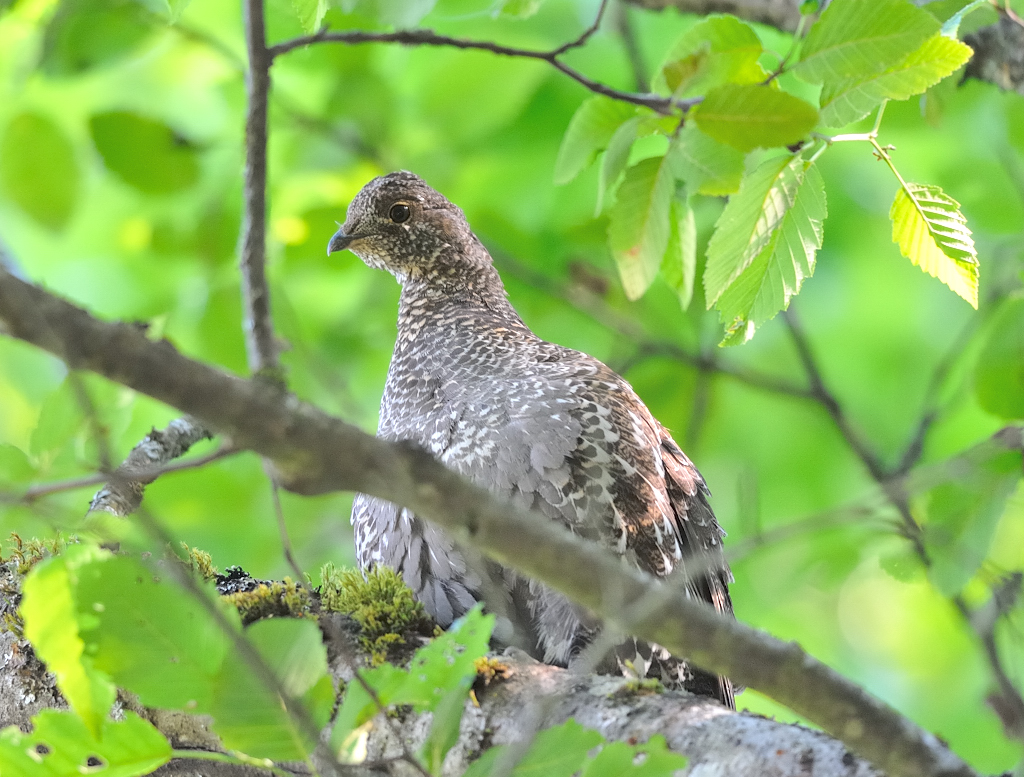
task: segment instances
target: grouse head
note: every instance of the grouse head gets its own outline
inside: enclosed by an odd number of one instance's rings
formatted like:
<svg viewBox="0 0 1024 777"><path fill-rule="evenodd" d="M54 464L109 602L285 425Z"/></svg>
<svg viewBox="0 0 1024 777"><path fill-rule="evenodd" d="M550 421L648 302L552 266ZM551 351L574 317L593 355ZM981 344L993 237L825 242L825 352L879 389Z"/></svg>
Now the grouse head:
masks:
<svg viewBox="0 0 1024 777"><path fill-rule="evenodd" d="M412 280L457 285L462 278L471 278L490 263L489 256L472 232L462 211L412 172L399 171L374 179L364 186L349 205L345 223L329 242L328 254L348 248L371 267L388 271L402 283Z"/></svg>

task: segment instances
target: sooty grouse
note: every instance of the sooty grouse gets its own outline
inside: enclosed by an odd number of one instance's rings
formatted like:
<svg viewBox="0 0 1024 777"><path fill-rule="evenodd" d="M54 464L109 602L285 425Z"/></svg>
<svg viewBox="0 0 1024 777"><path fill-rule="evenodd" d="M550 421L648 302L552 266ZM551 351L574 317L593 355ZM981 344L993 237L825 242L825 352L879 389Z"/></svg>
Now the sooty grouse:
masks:
<svg viewBox="0 0 1024 777"><path fill-rule="evenodd" d="M413 442L425 447L449 467L500 496L559 521L574 532L605 544L648 573L665 577L691 560L695 573L685 581L688 594L728 613L732 608L726 585L732 578L721 551L722 532L708 503L708 492L701 475L624 379L591 356L541 340L525 325L510 304L488 252L472 232L462 211L412 173L396 172L369 182L349 205L345 224L329 243L328 253L349 248L369 266L391 272L402 285L396 342L381 407L379 437ZM380 563L398 571L436 620L445 627L481 599L496 613L507 631L495 634L505 642L517 644L547 662L565 665L594 638L599 625L590 614L546 587L492 563L483 563L455 545L443 532L395 504L360 494L353 505L356 551L362 569ZM630 639L616 651L615 659L650 677L734 704L730 681L688 666L661 648Z"/></svg>

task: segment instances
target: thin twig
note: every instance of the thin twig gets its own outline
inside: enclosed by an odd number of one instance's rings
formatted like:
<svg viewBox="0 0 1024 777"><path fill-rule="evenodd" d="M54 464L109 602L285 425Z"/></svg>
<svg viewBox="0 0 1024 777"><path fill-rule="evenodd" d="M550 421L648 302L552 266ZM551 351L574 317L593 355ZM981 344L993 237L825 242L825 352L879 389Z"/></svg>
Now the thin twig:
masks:
<svg viewBox="0 0 1024 777"><path fill-rule="evenodd" d="M306 577L295 560L280 497L279 487L270 469L267 465L267 460L264 461L271 487L272 499L281 541L283 554L288 564L295 575L296 586L306 587Z"/></svg>
<svg viewBox="0 0 1024 777"><path fill-rule="evenodd" d="M590 78L558 59L561 47L547 51L516 48L490 42L456 38L435 33L430 30L402 30L386 33L351 31L334 33L324 32L296 38L274 45L267 50L272 58L305 46L320 43L338 43L352 45L371 43L397 43L403 45L453 47L458 49L487 51L498 55L544 61L593 92L614 99L645 107L666 115L678 111L685 114L692 107L701 102L703 98L678 99L652 94L638 94L615 89Z"/></svg>
<svg viewBox="0 0 1024 777"><path fill-rule="evenodd" d="M268 98L270 87L269 71L273 58L266 47L263 0L243 0L244 25L249 61L246 76L248 103L245 134L244 216L242 228L240 264L244 305L244 326L250 368L253 373L276 380L279 368L277 343L274 334L265 269L265 260Z"/></svg>
<svg viewBox="0 0 1024 777"><path fill-rule="evenodd" d="M574 48L582 47L598 30L605 12L608 4L608 0L601 0L594 22L576 39L562 45L551 52L552 57L556 57Z"/></svg>
<svg viewBox="0 0 1024 777"><path fill-rule="evenodd" d="M923 446L923 437L931 423L930 416L936 411L926 410L918 427L918 431L897 467L887 468L878 457L854 431L836 398L826 386L809 344L794 311L791 307L783 315L808 378L814 397L827 411L849 447L855 453L884 492L902 520L903 534L912 544L916 554L925 568L931 567L932 561L920 526L910 511L907 491L900 481L904 462L920 455L918 448ZM993 630L977 629L971 608L959 593L949 598L981 643L984 655L999 689L1003 711L1009 718L1024 721L1024 697L1008 677L998 652ZM947 367L944 359L937 367L932 383L940 382ZM1015 732L1023 740L1024 732Z"/></svg>
<svg viewBox="0 0 1024 777"><path fill-rule="evenodd" d="M250 668L265 688L278 697L285 711L311 743L318 743L321 732L303 703L290 696L278 677L244 634L234 626L214 600L201 589L192 575L183 564L172 563L165 566L175 580L203 609L232 644L244 663ZM143 508L136 513L137 518L158 547L171 547L174 543L173 538L156 518Z"/></svg>
<svg viewBox="0 0 1024 777"><path fill-rule="evenodd" d="M629 9L623 0L616 0L614 20L616 29L624 47L632 72L636 89L641 92L648 92L650 87L642 51L630 18Z"/></svg>
<svg viewBox="0 0 1024 777"><path fill-rule="evenodd" d="M23 493L15 496L8 500L4 497L0 497L0 501L20 502L28 505L47 496L99 485L110 480L111 475L104 471L85 476L29 486ZM162 466L140 469L133 472L134 476L152 481L163 475L201 468L213 462L241 452L230 446L224 446L206 455L184 460L178 460Z"/></svg>
<svg viewBox="0 0 1024 777"><path fill-rule="evenodd" d="M789 307L782 315L810 385L810 394L826 411L830 416L848 445L862 462L874 479L880 483L889 479L889 475L880 459L867 445L851 425L836 397L826 386L809 343L793 307Z"/></svg>
<svg viewBox="0 0 1024 777"><path fill-rule="evenodd" d="M625 316L597 296L580 287L561 283L492 248L492 253L501 270L511 273L530 286L548 295L561 300L588 316L601 325L619 334L636 345L638 352L646 357L660 356L677 361L699 370L720 374L757 389L803 399L813 398L811 390L790 381L735 365L726 364L719 358L691 352L674 342L652 339L636 321Z"/></svg>
<svg viewBox="0 0 1024 777"><path fill-rule="evenodd" d="M78 403L89 423L96 443L99 462L99 468L101 472L110 473L113 469L109 429L100 419L94 402L82 377L79 373L73 371L68 373L68 380L72 387Z"/></svg>

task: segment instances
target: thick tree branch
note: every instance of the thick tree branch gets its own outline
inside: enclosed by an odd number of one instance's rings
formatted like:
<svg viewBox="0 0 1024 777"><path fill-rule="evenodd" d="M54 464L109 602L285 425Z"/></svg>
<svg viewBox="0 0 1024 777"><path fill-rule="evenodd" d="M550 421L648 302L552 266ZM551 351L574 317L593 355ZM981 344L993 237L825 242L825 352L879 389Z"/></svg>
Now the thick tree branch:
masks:
<svg viewBox="0 0 1024 777"><path fill-rule="evenodd" d="M456 38L437 34L430 30L401 30L388 33L353 31L333 33L325 31L285 41L269 48L270 57L276 57L298 48L320 43L339 43L351 45L370 43L396 43L409 46L453 47L458 49L487 51L498 55L544 61L593 92L614 99L649 108L659 113L668 114L678 110L684 113L691 107L700 102L702 97L683 100L652 94L638 94L615 89L590 78L558 59L564 51L576 45L575 41L552 50L542 51L505 46L491 42Z"/></svg>
<svg viewBox="0 0 1024 777"><path fill-rule="evenodd" d="M231 438L236 445L273 459L286 486L300 494L353 489L404 505L495 559L549 584L605 618L612 627L659 643L709 670L732 676L737 682L758 689L816 723L894 777L973 775L970 769L934 737L806 653L795 643L784 643L746 625L719 616L710 609L674 591L665 606L639 623L623 623L631 604L665 591L653 578L623 567L619 560L548 521L501 502L444 467L420 448L379 440L260 381L248 381L184 357L168 342L151 343L135 326L103 323L75 306L0 270L0 320L10 334L60 356L73 368L88 369L176 407Z"/></svg>

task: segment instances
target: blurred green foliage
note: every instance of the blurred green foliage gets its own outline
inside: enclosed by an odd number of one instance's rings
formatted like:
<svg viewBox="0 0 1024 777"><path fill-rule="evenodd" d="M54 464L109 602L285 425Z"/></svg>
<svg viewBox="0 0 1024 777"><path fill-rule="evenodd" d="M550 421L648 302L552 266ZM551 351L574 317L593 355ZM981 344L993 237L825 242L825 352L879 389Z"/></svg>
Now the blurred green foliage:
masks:
<svg viewBox="0 0 1024 777"><path fill-rule="evenodd" d="M702 469L735 555L733 597L740 618L805 648L944 738L982 772L1009 769L1022 755L984 701L993 684L981 650L944 594L962 584L966 599L981 604L1005 571L1024 569L1024 489L998 466L920 496L913 508L945 562L938 581L919 567L885 507L851 517L838 508L875 491L873 480L820 405L674 358L680 350L803 385L806 377L782 319L769 320L750 343L723 353L717 312L707 312L703 284L688 281L693 303L680 310L689 260L700 279L713 226L739 182L739 152L691 129L682 160L700 192L682 212L655 224L653 243L678 245L679 264L657 276L641 301L627 300L606 237L616 218L613 185L627 167L649 174L666 143L637 122L598 164L584 168L600 145L567 160L558 153L571 119L590 94L545 64L448 49L317 45L283 55L274 65L270 113L269 266L276 327L287 343L288 384L299 395L372 431L394 336L398 287L347 254L325 258L326 243L354 193L374 175L400 168L416 171L461 206L502 270L513 303L540 336L588 352L620 369ZM191 355L243 374L246 370L235 254L239 223L245 93L239 4L233 0L140 3L133 0L18 0L0 7L0 236L18 272L108 318L138 319ZM936 185L961 204L981 259L978 312L899 256L888 215L895 183L865 144L837 144L814 163L829 195L824 243L795 303L826 379L857 430L888 466L899 463L924 413L937 412L922 445L924 463L954 456L1022 415L1021 277L1024 266L1024 99L954 75L918 98L888 106L880 135L906 178ZM0 338L0 535L91 531L82 519L92 491L79 489L26 503L13 498L30 484L94 473L105 439L116 462L151 429L175 417L174 410L91 376L81 376L93 413L57 361L19 342ZM147 489L146 507L178 537L262 578L286 574L269 487L257 458L242 454L203 469L163 477ZM328 8L323 18L334 30L416 24L448 34L548 49L576 37L594 18L594 0L507 3L497 16L492 0L444 0L399 4L362 0ZM303 498L283 494L284 512L301 567L353 563L348 494ZM588 45L565 56L574 67L616 88L636 89L628 48L615 25L605 25ZM624 9L648 78L698 17ZM325 9L316 3L267 0L268 36L275 42L311 30ZM756 25L755 61L716 59L700 78L776 64L789 48L790 36ZM1024 614L1019 604L996 633L1011 677L1024 678ZM738 704L791 719L793 715L748 690ZM962 20L961 35L996 18L984 7ZM782 87L812 101L817 88L783 75ZM664 73L671 88L689 95L685 67ZM980 505L975 482L1009 497ZM938 25L966 3L934 3ZM922 23L921 42L935 31Z"/></svg>

